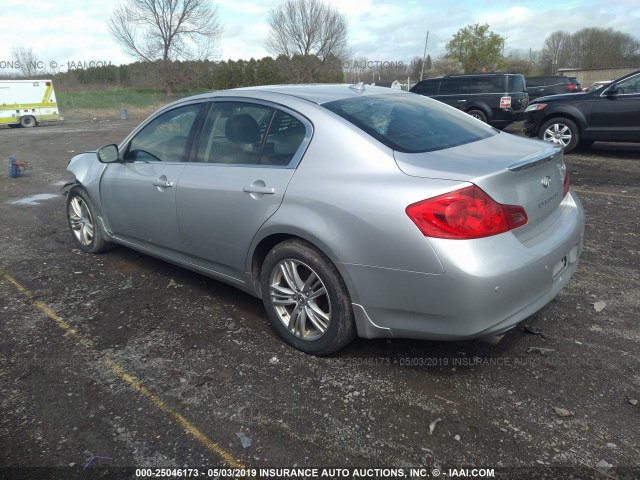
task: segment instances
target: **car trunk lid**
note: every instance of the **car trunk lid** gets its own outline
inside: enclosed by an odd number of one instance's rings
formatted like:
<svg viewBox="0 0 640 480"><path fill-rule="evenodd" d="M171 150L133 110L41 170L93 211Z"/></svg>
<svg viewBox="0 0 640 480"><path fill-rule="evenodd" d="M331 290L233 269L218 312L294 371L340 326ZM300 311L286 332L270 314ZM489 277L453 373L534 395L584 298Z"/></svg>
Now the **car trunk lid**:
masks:
<svg viewBox="0 0 640 480"><path fill-rule="evenodd" d="M394 152L396 162L401 171L410 176L465 181L475 184L483 190L497 202L507 205L518 205L526 210L529 225L540 222L552 213L563 200L564 177L566 172L562 150L550 144L526 139L502 133L483 140L444 150L420 153L408 153Z"/></svg>

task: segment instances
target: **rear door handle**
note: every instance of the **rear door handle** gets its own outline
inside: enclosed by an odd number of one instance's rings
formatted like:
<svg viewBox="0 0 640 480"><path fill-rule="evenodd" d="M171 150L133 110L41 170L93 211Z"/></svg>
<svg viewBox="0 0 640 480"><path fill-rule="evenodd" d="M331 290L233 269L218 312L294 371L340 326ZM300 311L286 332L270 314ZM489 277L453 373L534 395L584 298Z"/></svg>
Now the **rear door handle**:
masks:
<svg viewBox="0 0 640 480"><path fill-rule="evenodd" d="M457 100L458 103L463 103L467 101L468 100L463 99L461 100Z"/></svg>
<svg viewBox="0 0 640 480"><path fill-rule="evenodd" d="M255 185L251 185L249 186L244 186L243 188L243 192L247 193L264 194L274 194L275 192L275 188L271 187Z"/></svg>

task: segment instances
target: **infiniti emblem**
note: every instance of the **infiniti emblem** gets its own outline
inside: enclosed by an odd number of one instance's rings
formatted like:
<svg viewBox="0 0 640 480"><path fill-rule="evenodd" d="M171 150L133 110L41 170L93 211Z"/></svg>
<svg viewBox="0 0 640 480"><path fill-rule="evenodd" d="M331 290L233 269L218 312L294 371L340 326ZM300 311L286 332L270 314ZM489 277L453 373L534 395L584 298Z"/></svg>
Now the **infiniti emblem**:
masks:
<svg viewBox="0 0 640 480"><path fill-rule="evenodd" d="M546 188L551 184L551 177L549 176L545 176L542 180L541 182L543 187Z"/></svg>

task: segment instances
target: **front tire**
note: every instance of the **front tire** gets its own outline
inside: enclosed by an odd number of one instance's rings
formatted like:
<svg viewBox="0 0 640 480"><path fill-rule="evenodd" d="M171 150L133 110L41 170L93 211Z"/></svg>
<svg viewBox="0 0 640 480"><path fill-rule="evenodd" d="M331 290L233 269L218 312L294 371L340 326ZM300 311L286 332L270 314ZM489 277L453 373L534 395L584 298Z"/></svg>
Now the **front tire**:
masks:
<svg viewBox="0 0 640 480"><path fill-rule="evenodd" d="M571 152L578 144L580 140L580 136L579 129L573 121L566 118L556 118L546 121L541 127L537 138L563 147L565 153Z"/></svg>
<svg viewBox="0 0 640 480"><path fill-rule="evenodd" d="M261 287L264 306L275 333L292 346L307 353L315 355L328 355L343 347L357 337L351 301L342 277L333 263L321 252L307 243L299 240L288 240L274 247L265 258L261 274Z"/></svg>
<svg viewBox="0 0 640 480"><path fill-rule="evenodd" d="M75 186L69 192L67 198L67 213L68 223L73 237L79 248L88 253L99 253L110 249L113 245L104 238L101 228L97 223L97 217L95 208L86 191L81 187Z"/></svg>

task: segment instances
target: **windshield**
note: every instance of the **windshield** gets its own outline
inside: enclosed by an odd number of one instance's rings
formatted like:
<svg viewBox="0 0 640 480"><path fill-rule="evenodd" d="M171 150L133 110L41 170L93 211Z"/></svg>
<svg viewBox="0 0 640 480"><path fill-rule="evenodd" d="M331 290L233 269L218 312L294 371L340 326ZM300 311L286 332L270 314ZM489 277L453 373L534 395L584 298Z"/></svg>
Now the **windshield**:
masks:
<svg viewBox="0 0 640 480"><path fill-rule="evenodd" d="M495 130L473 118L441 103L416 94L391 94L348 98L327 103L321 105L347 120L393 150L408 153L415 153L439 150L474 142L498 134Z"/></svg>

